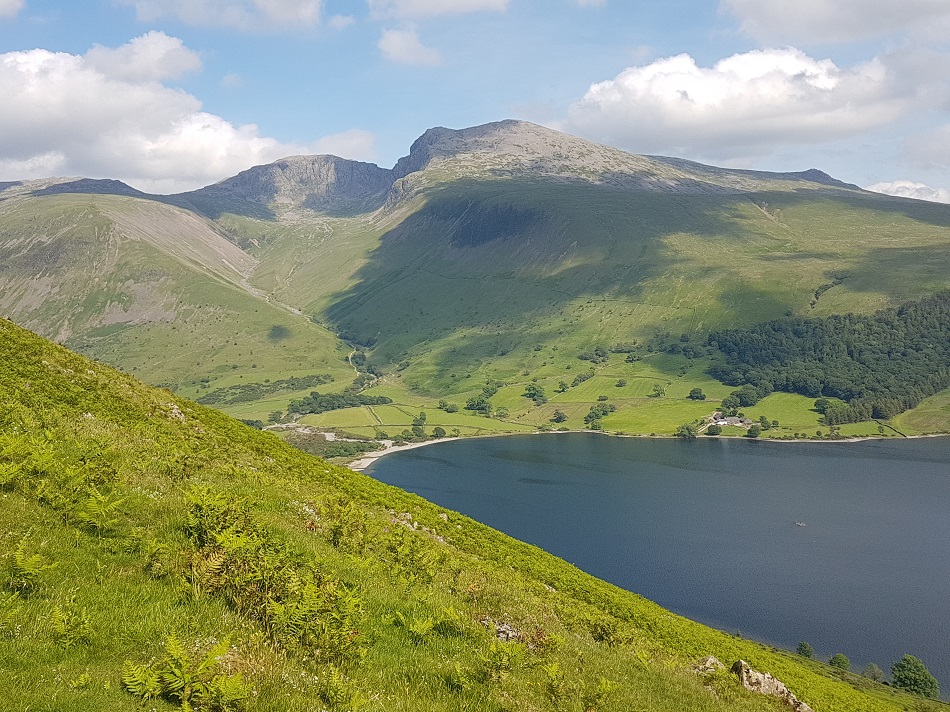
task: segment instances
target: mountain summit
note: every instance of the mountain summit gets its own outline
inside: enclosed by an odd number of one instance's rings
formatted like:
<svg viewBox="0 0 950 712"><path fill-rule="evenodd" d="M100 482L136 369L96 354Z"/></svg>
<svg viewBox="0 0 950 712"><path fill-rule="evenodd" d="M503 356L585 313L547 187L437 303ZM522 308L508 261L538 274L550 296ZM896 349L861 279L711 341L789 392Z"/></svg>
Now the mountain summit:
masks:
<svg viewBox="0 0 950 712"><path fill-rule="evenodd" d="M291 156L266 165L256 166L210 186L177 196L204 208L239 203L270 205L283 208L297 207L319 212L360 213L379 206L392 184L392 171L378 167L374 164L345 159L330 155L310 156Z"/></svg>
<svg viewBox="0 0 950 712"><path fill-rule="evenodd" d="M398 160L392 169L327 155L287 157L266 165L256 166L203 189L173 196L212 216L231 211L265 217L262 205L278 213L300 209L340 216L370 212L385 204L401 202L418 191L451 180L536 179L566 183L586 183L623 189L693 194L737 193L771 189L788 189L790 182L807 182L853 188L814 169L800 173L774 173L717 168L681 159L637 155L525 121L505 120L463 129L430 128L413 142L408 155Z"/></svg>

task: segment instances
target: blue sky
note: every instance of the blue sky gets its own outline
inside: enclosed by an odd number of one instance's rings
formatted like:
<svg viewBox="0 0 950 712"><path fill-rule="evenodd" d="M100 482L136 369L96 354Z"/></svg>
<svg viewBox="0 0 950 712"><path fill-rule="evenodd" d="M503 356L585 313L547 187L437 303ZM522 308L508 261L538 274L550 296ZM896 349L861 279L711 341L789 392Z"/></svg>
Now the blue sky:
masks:
<svg viewBox="0 0 950 712"><path fill-rule="evenodd" d="M458 128L505 118L522 118L635 152L680 156L718 165L776 170L820 168L845 181L950 203L950 0L925 0L507 0L0 0L0 181L68 175L118 178L146 191L169 192L201 186L288 154L326 152L391 166L426 128L439 125Z"/></svg>

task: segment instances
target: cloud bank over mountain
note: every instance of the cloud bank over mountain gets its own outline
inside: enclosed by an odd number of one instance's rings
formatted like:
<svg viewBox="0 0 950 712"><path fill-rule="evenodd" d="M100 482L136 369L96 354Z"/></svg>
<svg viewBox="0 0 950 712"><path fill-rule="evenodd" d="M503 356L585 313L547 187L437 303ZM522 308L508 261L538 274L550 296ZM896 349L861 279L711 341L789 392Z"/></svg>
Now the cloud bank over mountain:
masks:
<svg viewBox="0 0 950 712"><path fill-rule="evenodd" d="M148 192L174 192L196 188L255 165L293 154L327 152L358 159L373 159L373 134L357 129L304 143L287 143L261 134L254 124L237 125L204 110L199 98L163 82L201 69L201 58L178 39L153 30L117 48L94 46L84 56L40 49L0 54L0 90L5 98L5 109L0 115L0 180L72 175L118 178Z"/></svg>
<svg viewBox="0 0 950 712"><path fill-rule="evenodd" d="M716 160L747 160L771 153L780 146L818 144L849 138L893 122L910 113L943 102L950 93L942 81L910 82L917 64L933 59L911 50L899 50L850 67L839 67L829 59L817 59L790 47L749 51L727 57L706 68L688 54L682 54L627 68L612 79L594 83L570 109L567 129L639 152L696 156Z"/></svg>

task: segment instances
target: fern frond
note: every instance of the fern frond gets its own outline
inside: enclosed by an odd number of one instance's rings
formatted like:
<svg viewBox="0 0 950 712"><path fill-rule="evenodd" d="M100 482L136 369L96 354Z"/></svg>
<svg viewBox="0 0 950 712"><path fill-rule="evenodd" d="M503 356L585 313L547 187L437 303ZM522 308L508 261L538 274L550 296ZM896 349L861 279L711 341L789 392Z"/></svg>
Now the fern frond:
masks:
<svg viewBox="0 0 950 712"><path fill-rule="evenodd" d="M123 663L122 681L123 687L128 692L144 701L156 697L162 693L162 687L158 673L149 665L137 665L128 660Z"/></svg>

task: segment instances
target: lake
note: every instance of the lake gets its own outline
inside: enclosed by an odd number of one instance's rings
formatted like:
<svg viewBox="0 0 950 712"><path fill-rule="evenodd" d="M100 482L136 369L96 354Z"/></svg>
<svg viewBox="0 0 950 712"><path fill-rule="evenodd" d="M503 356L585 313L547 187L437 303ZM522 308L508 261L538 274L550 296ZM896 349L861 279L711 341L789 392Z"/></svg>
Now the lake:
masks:
<svg viewBox="0 0 950 712"><path fill-rule="evenodd" d="M838 651L848 655L856 672L874 661L888 673L891 663L907 652L921 658L940 682L945 697L950 685L950 438L880 440L846 443L783 443L709 438L685 441L570 433L457 440L385 456L366 471L375 478L413 492L547 550L594 575L642 595L675 612L717 628L791 649L805 639L824 660Z"/></svg>

